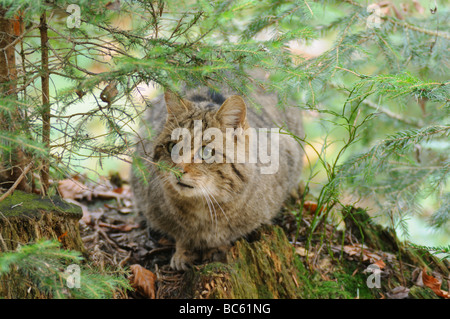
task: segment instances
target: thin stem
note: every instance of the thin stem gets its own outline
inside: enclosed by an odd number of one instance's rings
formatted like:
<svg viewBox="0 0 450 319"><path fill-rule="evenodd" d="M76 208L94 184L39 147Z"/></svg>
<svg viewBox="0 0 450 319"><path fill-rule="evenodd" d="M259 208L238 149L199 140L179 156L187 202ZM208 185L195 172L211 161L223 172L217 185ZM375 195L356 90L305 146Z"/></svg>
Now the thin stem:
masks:
<svg viewBox="0 0 450 319"><path fill-rule="evenodd" d="M47 149L49 149L50 143L50 132L51 128L50 123L50 108L49 85L49 70L48 47L48 31L46 19L46 13L44 12L40 18L40 24L39 28L40 32L41 48L42 74L41 73L42 95L42 110L41 114L43 123L42 126L42 139L43 143ZM47 193L49 186L49 164L48 160L44 159L41 172L41 179L43 188Z"/></svg>

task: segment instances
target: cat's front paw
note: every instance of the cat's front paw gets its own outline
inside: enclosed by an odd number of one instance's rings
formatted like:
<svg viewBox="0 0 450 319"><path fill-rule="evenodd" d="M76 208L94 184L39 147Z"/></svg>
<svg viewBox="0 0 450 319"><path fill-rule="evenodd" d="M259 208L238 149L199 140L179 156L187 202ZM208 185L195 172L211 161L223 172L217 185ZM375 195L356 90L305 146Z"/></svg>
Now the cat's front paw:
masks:
<svg viewBox="0 0 450 319"><path fill-rule="evenodd" d="M177 249L171 259L170 263L170 267L175 270L179 270L177 271L183 270L185 271L189 269L193 262L194 258L195 257L186 250L183 250Z"/></svg>

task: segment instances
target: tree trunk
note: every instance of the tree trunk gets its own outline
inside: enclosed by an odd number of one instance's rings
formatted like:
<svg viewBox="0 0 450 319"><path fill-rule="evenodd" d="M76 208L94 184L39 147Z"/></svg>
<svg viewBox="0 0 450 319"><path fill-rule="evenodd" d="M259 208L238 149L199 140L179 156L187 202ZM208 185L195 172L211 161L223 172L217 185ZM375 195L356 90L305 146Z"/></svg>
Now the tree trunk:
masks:
<svg viewBox="0 0 450 319"><path fill-rule="evenodd" d="M17 72L15 58L15 48L14 43L15 37L13 20L4 18L7 11L5 8L0 7L0 97L10 97L17 100ZM0 186L8 188L12 186L17 179L21 176L24 168L29 162L22 148L12 145L11 141L0 139L3 149L0 153L0 182ZM0 113L0 131L8 132L13 132L20 131L19 125L21 118L20 110L16 109ZM16 187L17 189L27 191L31 188L24 177Z"/></svg>

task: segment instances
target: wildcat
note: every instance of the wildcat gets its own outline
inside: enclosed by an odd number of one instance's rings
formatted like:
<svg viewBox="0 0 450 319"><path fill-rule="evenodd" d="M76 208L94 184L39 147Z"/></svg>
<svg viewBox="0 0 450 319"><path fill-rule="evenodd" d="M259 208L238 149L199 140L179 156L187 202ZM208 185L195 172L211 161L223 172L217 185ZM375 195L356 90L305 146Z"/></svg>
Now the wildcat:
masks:
<svg viewBox="0 0 450 319"><path fill-rule="evenodd" d="M192 90L187 90L182 98L169 91L154 100L151 107L147 109L141 130L136 152L148 172L143 174L134 169L132 173L131 182L137 209L145 215L151 228L169 235L175 239L176 249L170 263L172 269L185 270L202 255L203 260L219 260L223 253L232 242L248 234L261 225L270 223L277 213L291 190L297 186L299 181L303 155L301 146L294 138L287 134L279 134L279 163L278 170L271 174L262 174L260 169L265 164L243 162L208 162L201 159L211 154L211 148L207 151L203 141L200 149L192 149L191 153L182 155L187 158L192 158L200 152L200 162L184 161L176 164L171 156L174 145L171 134L175 128L185 128L192 132L196 121L200 121L203 130L213 127L223 131L227 129L270 128L284 125L296 136L303 137L300 109L294 107L276 108L276 95L261 90L250 95L253 100L263 106L260 111L246 105L250 102L226 89L219 93L205 87ZM158 169L156 162L164 162L181 171L181 177L170 171ZM238 143L236 139L242 140L242 136L233 136L233 143ZM245 145L241 151L248 155L249 149Z"/></svg>

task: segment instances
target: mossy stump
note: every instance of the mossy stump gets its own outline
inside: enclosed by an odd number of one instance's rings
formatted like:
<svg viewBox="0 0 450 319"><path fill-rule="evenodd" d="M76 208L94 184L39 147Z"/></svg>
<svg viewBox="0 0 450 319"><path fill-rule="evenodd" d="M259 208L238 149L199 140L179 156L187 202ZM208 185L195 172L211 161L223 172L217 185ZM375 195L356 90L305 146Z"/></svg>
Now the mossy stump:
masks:
<svg viewBox="0 0 450 319"><path fill-rule="evenodd" d="M323 264L330 269L325 275L317 270L311 269L305 259L299 256L281 228L277 226L263 226L246 239L239 239L228 253L226 263L217 262L195 266L183 274L179 281L161 281L158 290L159 298L169 298L236 299L267 299L278 298L282 299L325 298L386 298L390 292L395 299L394 289L405 286L409 291L408 298L437 298L436 294L429 288L417 285L414 273L426 268L441 274L447 279L449 275L449 264L426 252L420 253L405 243L400 241L393 230L373 223L365 211L361 209L352 209L345 219L348 234L376 252L387 253L394 258L385 260L387 265L381 274L381 288L369 288L367 281L370 274L364 272L370 262L357 259L338 259L341 254L335 254L333 262L330 255L323 254ZM444 282L442 289L447 291L448 287Z"/></svg>
<svg viewBox="0 0 450 319"><path fill-rule="evenodd" d="M83 245L79 231L79 226L78 222L82 216L82 211L80 207L66 202L57 196L51 197L44 197L34 194L26 193L19 191L15 191L14 193L3 200L0 204L0 252L11 251L15 250L18 246L33 243L40 239L52 239L60 241L63 248L81 251L85 251Z"/></svg>
<svg viewBox="0 0 450 319"><path fill-rule="evenodd" d="M79 220L82 216L82 211L80 207L66 202L59 197L55 196L51 197L44 197L34 194L26 193L16 190L13 194L5 198L0 204L0 252L14 251L20 246L36 242L41 239L49 239L58 240L64 249L75 250L85 253L85 251L79 230ZM39 291L31 291L27 292L26 285L27 278L20 274L15 272L9 273L1 278L0 293L0 297L9 298L44 298L47 296L41 296Z"/></svg>
<svg viewBox="0 0 450 319"><path fill-rule="evenodd" d="M161 296L165 298L184 298L221 299L225 298L240 299L273 298L293 299L299 297L298 271L295 266L293 247L288 241L282 229L277 226L264 226L253 234L250 240L242 239L236 242L227 255L227 264L218 262L197 266L186 272L182 281L184 286L177 290L177 295Z"/></svg>

